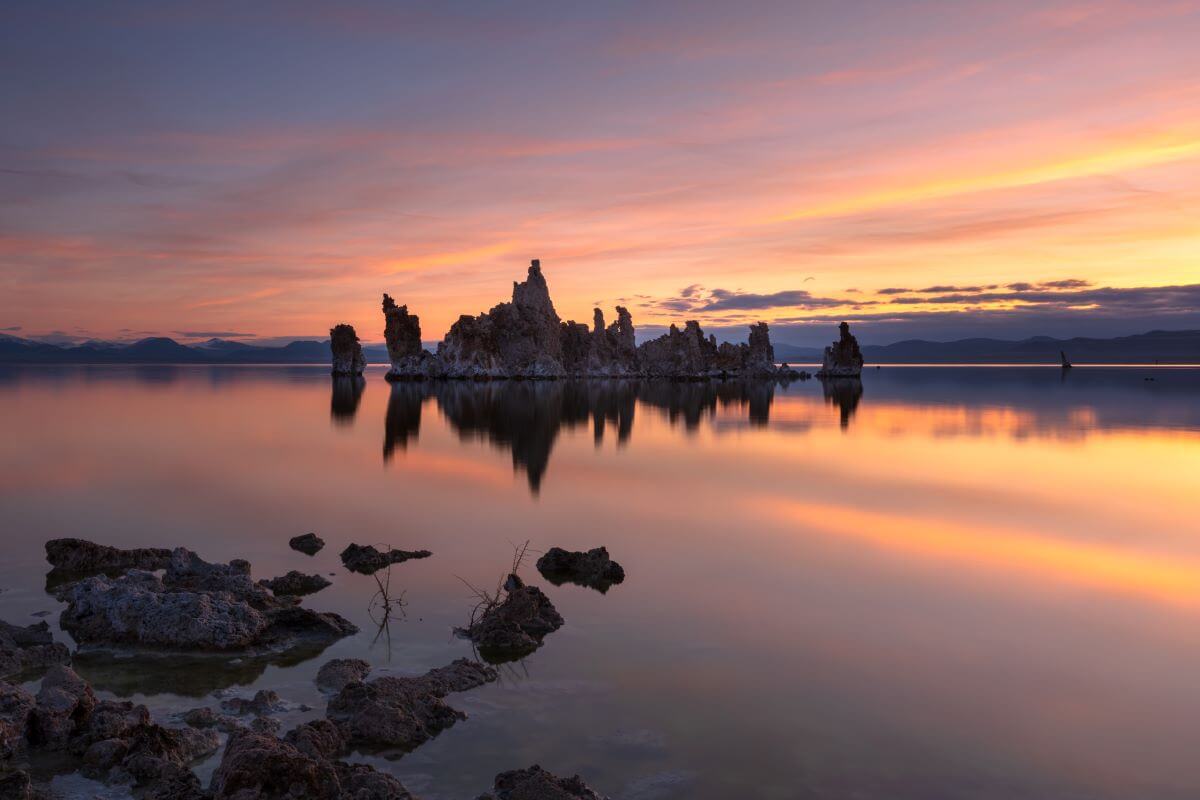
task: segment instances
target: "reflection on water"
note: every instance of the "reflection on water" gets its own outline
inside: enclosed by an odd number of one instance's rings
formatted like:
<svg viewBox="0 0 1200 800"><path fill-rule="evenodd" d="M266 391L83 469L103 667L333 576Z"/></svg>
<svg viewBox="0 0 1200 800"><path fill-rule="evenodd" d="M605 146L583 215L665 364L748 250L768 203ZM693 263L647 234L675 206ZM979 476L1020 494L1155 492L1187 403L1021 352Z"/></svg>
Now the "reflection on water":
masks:
<svg viewBox="0 0 1200 800"><path fill-rule="evenodd" d="M391 384L386 413L384 432L383 458L386 463L392 456L395 449L406 450L410 437L415 443L420 427L422 406L427 395L421 385L408 382L398 382Z"/></svg>
<svg viewBox="0 0 1200 800"><path fill-rule="evenodd" d="M365 379L361 376L336 375L331 378L332 387L331 398L331 418L335 424L348 424L352 423L358 408L366 383Z"/></svg>
<svg viewBox="0 0 1200 800"><path fill-rule="evenodd" d="M809 420L798 420L796 398L785 386L763 381L680 382L631 380L582 380L574 381L450 381L391 383L384 429L383 461L418 437L423 405L432 400L440 413L465 440L480 439L511 453L514 467L526 473L531 491L536 495L546 474L558 432L591 425L595 445L600 446L610 425L620 446L630 439L637 406L664 413L668 421L692 435L707 420L719 429L736 426L739 419L751 427L768 427L778 390L789 415L775 427L806 428L825 415L810 404L803 409ZM1011 436L1083 436L1095 429L1167 425L1186 428L1200 426L1200 411L1194 401L1200 385L1195 371L1170 370L1163 391L1148 387L1146 369L953 368L893 368L870 375L874 401L881 412L905 405L916 425L929 426L939 435L998 433L1000 425ZM864 396L863 380L852 378L814 380L841 429L849 429ZM334 408L348 403L345 392L334 380ZM352 417L362 390L360 385L353 397Z"/></svg>
<svg viewBox="0 0 1200 800"><path fill-rule="evenodd" d="M687 431L696 431L703 419L713 417L718 409L745 408L752 425L767 425L775 385L767 382L652 382L628 380L582 381L456 381L400 382L392 384L385 421L384 460L389 460L397 447L403 451L420 430L422 404L433 398L439 411L464 440L479 438L512 453L514 467L527 473L530 489L536 494L549 463L551 452L560 431L591 425L594 443L600 447L611 425L619 445L627 442L632 431L635 408L639 403L665 411L672 423L680 422Z"/></svg>
<svg viewBox="0 0 1200 800"><path fill-rule="evenodd" d="M821 382L824 397L827 402L839 410L840 418L840 427L844 429L848 427L863 394L863 389L861 380L857 378L822 378Z"/></svg>
<svg viewBox="0 0 1200 800"><path fill-rule="evenodd" d="M343 615L362 630L322 651L268 659L85 656L78 668L103 693L146 701L160 718L213 700L210 692L275 689L290 706L283 728L322 716L326 701L312 683L318 666L332 658L366 658L378 674L414 674L472 653L454 633L474 604L463 584L492 585L516 542L581 550L604 545L628 573L620 588L605 594L523 572L549 596L567 623L495 684L448 698L469 717L410 754L354 755L396 775L421 797L476 798L498 772L537 762L559 774L581 774L605 795L642 800L825 797L883 800L1058 798L1173 800L1200 795L1194 735L1200 716L1200 528L1195 511L1200 458L1200 369L885 368L867 371L858 385L609 381L385 384L381 369L368 370L366 387L331 385L326 367L115 367L0 369L0 520L5 548L0 564L0 620L56 622L62 605L45 592L45 540L72 534L126 547L188 545L210 561L247 558L257 580L296 570L328 576L333 585L302 602ZM388 583L345 571L336 555L351 542L431 549L433 557L394 566ZM328 544L313 558L289 549L287 539L312 529Z"/></svg>
<svg viewBox="0 0 1200 800"><path fill-rule="evenodd" d="M166 694L197 698L232 687L250 685L263 676L269 667L282 668L293 667L318 658L328 648L328 643L306 642L285 652L232 658L226 655L162 654L153 655L97 651L78 653L72 660L72 667L96 689L124 698L140 695L150 697Z"/></svg>

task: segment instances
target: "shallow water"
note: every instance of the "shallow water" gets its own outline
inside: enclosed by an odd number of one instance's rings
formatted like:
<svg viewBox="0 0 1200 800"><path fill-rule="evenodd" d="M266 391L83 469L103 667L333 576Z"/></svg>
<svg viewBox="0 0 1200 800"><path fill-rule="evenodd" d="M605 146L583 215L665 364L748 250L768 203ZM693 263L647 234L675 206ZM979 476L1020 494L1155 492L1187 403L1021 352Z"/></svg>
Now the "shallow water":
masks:
<svg viewBox="0 0 1200 800"><path fill-rule="evenodd" d="M162 721L182 710L269 686L291 704L284 727L324 713L312 676L328 658L356 656L399 674L421 672L472 652L453 632L473 605L463 581L492 585L506 569L515 543L583 549L605 544L629 577L606 593L543 581L530 562L522 574L544 587L568 623L526 660L504 666L500 683L449 698L471 716L412 753L358 756L394 773L425 799L475 797L497 772L538 763L561 775L576 773L613 798L1184 798L1200 793L1195 737L1200 714L1200 370L1161 368L888 368L867 371L860 386L614 383L389 384L372 368L361 393L314 367L67 367L0 370L0 520L5 548L0 567L0 619L26 624L45 611L54 627L60 605L44 592L44 540L72 535L121 546L188 546L209 560L249 559L258 578L297 569L332 575L333 586L306 599L307 606L342 613L363 631L324 650L272 661L89 656L76 666L101 692L145 702ZM392 594L407 605L382 631L373 622L374 579L344 571L336 555L351 541L433 550L433 557L391 568ZM288 537L315 530L328 546L314 558L287 549ZM59 788L83 792L78 779L58 778Z"/></svg>

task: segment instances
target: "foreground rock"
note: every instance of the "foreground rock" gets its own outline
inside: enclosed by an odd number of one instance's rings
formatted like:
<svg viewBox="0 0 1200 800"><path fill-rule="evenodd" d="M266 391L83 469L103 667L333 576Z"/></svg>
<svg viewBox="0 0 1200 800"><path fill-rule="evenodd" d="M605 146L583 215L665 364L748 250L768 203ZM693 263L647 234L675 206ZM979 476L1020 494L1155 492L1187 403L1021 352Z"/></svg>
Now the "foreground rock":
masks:
<svg viewBox="0 0 1200 800"><path fill-rule="evenodd" d="M564 621L546 595L537 587L525 585L517 575L511 573L505 583L506 596L503 601L485 608L468 627L459 631L477 646L480 656L492 663L499 663L523 657L540 647L545 635L561 627Z"/></svg>
<svg viewBox="0 0 1200 800"><path fill-rule="evenodd" d="M364 681L372 670L369 663L360 659L334 659L323 665L319 670L315 680L316 684L321 691L332 694L338 693L348 684Z"/></svg>
<svg viewBox="0 0 1200 800"><path fill-rule="evenodd" d="M290 596L302 596L312 594L330 586L331 582L321 575L308 575L294 570L281 577L260 580L259 584L271 590L273 594L279 597Z"/></svg>
<svg viewBox="0 0 1200 800"><path fill-rule="evenodd" d="M371 545L363 546L351 543L340 555L343 564L347 569L361 574L370 575L392 564L397 564L412 559L420 559L429 557L433 554L427 550L410 551L395 549L381 551Z"/></svg>
<svg viewBox="0 0 1200 800"><path fill-rule="evenodd" d="M586 785L578 775L568 778L560 778L545 770L538 765L534 765L526 769L505 772L496 776L492 792L478 796L477 800L607 800Z"/></svg>
<svg viewBox="0 0 1200 800"><path fill-rule="evenodd" d="M777 369L766 323L751 326L747 344L717 343L714 336L705 337L696 321L688 321L683 331L672 325L667 334L636 347L633 321L627 309L617 306L617 319L606 327L601 309L593 309L592 325L559 319L538 259L532 261L525 281L513 284L512 299L476 316L463 315L454 323L433 355L421 347L419 319L384 294L385 335L392 364L389 379L460 378L664 377L675 379L723 378L732 377L778 379L796 377L795 371Z"/></svg>
<svg viewBox="0 0 1200 800"><path fill-rule="evenodd" d="M111 782L132 784L163 796L185 797L199 790L199 784L187 765L217 750L219 740L215 731L167 728L151 722L148 708L128 702L98 700L87 683L67 667L57 666L48 671L35 698L22 690L0 682L0 735L4 748L0 755L8 759L17 753L55 752L77 760L87 776Z"/></svg>
<svg viewBox="0 0 1200 800"><path fill-rule="evenodd" d="M497 674L493 668L465 659L459 659L444 667L432 670L424 675L412 677L385 676L368 682L348 683L328 704L327 716L337 727L349 745L379 748L396 748L411 750L467 715L452 708L442 700L448 693L468 690L496 680Z"/></svg>
<svg viewBox="0 0 1200 800"><path fill-rule="evenodd" d="M68 580L99 574L118 574L130 569L140 569L150 571L164 569L169 565L172 551L168 549L153 548L122 549L73 538L48 540L45 545L47 560L53 568L47 580L51 585Z"/></svg>
<svg viewBox="0 0 1200 800"><path fill-rule="evenodd" d="M310 555L314 555L326 546L324 540L319 537L314 533L311 532L300 536L294 537L289 540L289 546L294 550Z"/></svg>
<svg viewBox="0 0 1200 800"><path fill-rule="evenodd" d="M330 343L332 355L332 374L336 376L352 376L361 375L365 369L366 363L362 348L353 326L346 324L339 324L330 330Z"/></svg>
<svg viewBox="0 0 1200 800"><path fill-rule="evenodd" d="M36 706L35 696L21 687L0 680L0 761L11 759L25 747L29 722Z"/></svg>
<svg viewBox="0 0 1200 800"><path fill-rule="evenodd" d="M569 582L588 587L604 592L613 585L623 582L625 575L623 568L616 562L611 560L605 547L600 547L587 551L569 551L553 546L538 560L536 566L541 574L556 585Z"/></svg>
<svg viewBox="0 0 1200 800"><path fill-rule="evenodd" d="M164 577L135 569L120 577L93 576L70 586L60 594L68 606L61 614L60 625L82 645L140 646L185 651L285 650L306 642L327 642L357 632L357 628L337 614L317 612L294 605L294 599L280 599L250 579L250 564L236 559L227 564L210 564L184 548L173 551Z"/></svg>
<svg viewBox="0 0 1200 800"><path fill-rule="evenodd" d="M66 645L54 642L48 624L44 621L24 627L15 626L0 620L0 678L31 670L36 670L56 664L64 664L70 662L70 654Z"/></svg>
<svg viewBox="0 0 1200 800"><path fill-rule="evenodd" d="M310 723L290 733L285 740L252 731L239 732L230 737L220 764L213 776L210 789L214 800L370 800L412 800L412 796L399 781L366 765L353 765L332 759L343 743L335 738L314 746L321 736L293 736L302 729L314 730L316 724Z"/></svg>
<svg viewBox="0 0 1200 800"><path fill-rule="evenodd" d="M826 378L855 378L860 376L864 362L862 354L856 339L849 331L849 326L845 321L839 324L839 340L824 349L823 364L816 376Z"/></svg>

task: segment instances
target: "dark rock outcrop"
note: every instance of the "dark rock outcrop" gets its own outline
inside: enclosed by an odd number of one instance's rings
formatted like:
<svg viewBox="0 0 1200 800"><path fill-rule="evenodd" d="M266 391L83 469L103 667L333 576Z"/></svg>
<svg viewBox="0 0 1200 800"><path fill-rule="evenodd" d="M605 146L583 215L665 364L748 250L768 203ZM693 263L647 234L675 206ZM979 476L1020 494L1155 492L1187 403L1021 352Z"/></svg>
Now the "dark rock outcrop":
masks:
<svg viewBox="0 0 1200 800"><path fill-rule="evenodd" d="M840 339L824 349L822 368L817 373L817 377L835 378L860 377L863 364L863 357L856 338L849 331L849 326L845 321L839 324Z"/></svg>
<svg viewBox="0 0 1200 800"><path fill-rule="evenodd" d="M0 773L0 800L50 800L50 796L37 790L32 782L28 772L24 770L13 770L5 773Z"/></svg>
<svg viewBox="0 0 1200 800"><path fill-rule="evenodd" d="M433 554L427 550L410 551L395 549L389 549L381 551L371 545L363 546L352 543L339 555L343 564L347 569L361 574L370 575L392 564L397 564L408 560L426 558Z"/></svg>
<svg viewBox="0 0 1200 800"><path fill-rule="evenodd" d="M38 746L48 749L63 749L76 731L76 727L81 721L89 719L98 702L89 685L68 667L59 665L50 669L43 679L38 693L30 728L30 740Z"/></svg>
<svg viewBox="0 0 1200 800"><path fill-rule="evenodd" d="M536 566L541 574L556 585L568 582L593 588L604 592L613 585L623 582L625 575L623 568L617 563L611 560L605 547L600 547L587 551L569 551L556 547L552 547L538 559Z"/></svg>
<svg viewBox="0 0 1200 800"><path fill-rule="evenodd" d="M163 578L135 569L120 577L93 576L70 586L61 594L68 606L60 616L60 625L82 645L146 646L165 649L226 651L254 649L287 649L308 641L331 641L358 631L352 624L335 614L321 613L296 606L293 599L281 599L251 580L249 563L237 559L225 564L210 564L184 548L173 551Z"/></svg>
<svg viewBox="0 0 1200 800"><path fill-rule="evenodd" d="M413 800L412 795L396 779L369 766L332 760L334 754L319 747L310 747L314 737L293 738L294 731L285 739L251 731L243 731L231 736L219 766L212 777L211 788L213 800L366 800ZM300 728L313 727L314 722Z"/></svg>
<svg viewBox="0 0 1200 800"><path fill-rule="evenodd" d="M308 555L314 555L326 546L324 540L319 537L314 533L311 532L306 534L291 538L289 541L289 548Z"/></svg>
<svg viewBox="0 0 1200 800"><path fill-rule="evenodd" d="M371 665L366 661L359 659L334 659L323 665L319 670L315 680L316 684L321 691L332 694L338 693L348 684L364 681L371 671Z"/></svg>
<svg viewBox="0 0 1200 800"><path fill-rule="evenodd" d="M332 759L347 750L348 744L344 735L334 723L327 719L320 719L303 723L292 730L284 737L285 741L312 758Z"/></svg>
<svg viewBox="0 0 1200 800"><path fill-rule="evenodd" d="M497 775L491 792L482 795L476 800L607 800L587 786L578 775L568 778L560 778L536 765L525 769L509 771Z"/></svg>
<svg viewBox="0 0 1200 800"><path fill-rule="evenodd" d="M559 319L538 260L532 260L525 282L514 284L511 302L501 303L480 316L463 315L454 323L434 355L421 348L419 325L404 305L397 307L388 295L384 296L385 331L392 363L390 379L445 377L460 378L661 377L677 379L693 379L719 377L776 378L795 377L794 371L776 369L766 323L752 325L748 344L718 344L713 336L705 338L697 322L689 321L681 332L675 325L663 336L636 347L632 317L626 308L617 306L617 319L606 327L601 309L594 309L592 325Z"/></svg>
<svg viewBox="0 0 1200 800"><path fill-rule="evenodd" d="M493 668L465 659L459 659L444 667L432 670L424 675L412 677L385 676L366 682L350 682L329 702L326 716L339 728L349 745L364 747L412 749L467 716L462 712L452 708L442 700L448 693L464 691L496 680L497 674Z"/></svg>
<svg viewBox="0 0 1200 800"><path fill-rule="evenodd" d="M271 736L248 731L232 734L227 744L220 764L213 775L210 788L216 800L279 800L295 798L340 798L341 794L335 768L329 761L310 757L289 744Z"/></svg>
<svg viewBox="0 0 1200 800"><path fill-rule="evenodd" d="M292 569L286 575L270 579L259 580L259 584L269 589L278 597L290 596L295 597L312 594L330 586L332 582L320 575L308 575Z"/></svg>
<svg viewBox="0 0 1200 800"><path fill-rule="evenodd" d="M0 678L12 675L29 670L35 670L56 664L64 664L69 662L70 654L66 645L54 642L48 624L44 621L24 627L15 626L0 620Z"/></svg>
<svg viewBox="0 0 1200 800"><path fill-rule="evenodd" d="M459 631L477 646L480 656L491 663L499 663L524 657L541 646L544 636L562 626L564 621L546 595L536 587L526 585L516 574L509 574L505 584L506 595L504 600L483 610L468 627Z"/></svg>
<svg viewBox="0 0 1200 800"><path fill-rule="evenodd" d="M0 681L0 761L11 759L24 748L30 722L36 705L35 696L20 686Z"/></svg>
<svg viewBox="0 0 1200 800"><path fill-rule="evenodd" d="M336 376L354 376L362 374L366 366L366 360L359 339L353 326L346 324L338 324L330 330L330 343L332 358L332 374Z"/></svg>

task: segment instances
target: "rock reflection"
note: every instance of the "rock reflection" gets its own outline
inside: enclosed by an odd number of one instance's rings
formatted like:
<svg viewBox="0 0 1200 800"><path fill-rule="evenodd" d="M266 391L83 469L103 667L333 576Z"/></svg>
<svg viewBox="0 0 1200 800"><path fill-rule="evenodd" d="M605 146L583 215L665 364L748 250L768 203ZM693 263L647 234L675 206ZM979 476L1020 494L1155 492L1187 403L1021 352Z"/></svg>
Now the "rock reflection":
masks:
<svg viewBox="0 0 1200 800"><path fill-rule="evenodd" d="M531 491L538 493L559 431L590 425L597 447L613 429L618 447L629 441L637 404L663 410L671 424L681 424L688 433L698 430L703 420L715 417L719 410L746 407L751 426L767 425L776 385L768 381L683 382L620 380L582 380L578 381L404 382L392 384L385 423L384 460L388 461L397 447L403 450L419 431L421 407L426 398L436 398L439 410L462 439L481 439L512 453L514 468L525 471Z"/></svg>
<svg viewBox="0 0 1200 800"><path fill-rule="evenodd" d="M823 395L826 402L836 407L840 413L840 425L841 429L847 429L863 394L863 388L861 380L857 378L830 378L821 380Z"/></svg>
<svg viewBox="0 0 1200 800"><path fill-rule="evenodd" d="M331 418L334 424L343 425L351 424L357 412L366 383L364 378L360 375L338 375L332 377L331 408Z"/></svg>
<svg viewBox="0 0 1200 800"><path fill-rule="evenodd" d="M265 673L268 667L284 668L294 666L319 657L331 643L309 642L287 651L256 656L231 656L227 654L158 654L140 652L123 653L105 650L82 651L75 653L72 659L72 668L96 689L124 698L140 695L150 696L168 694L190 697L201 697L230 687L251 685Z"/></svg>
<svg viewBox="0 0 1200 800"><path fill-rule="evenodd" d="M420 427L421 405L431 392L427 384L400 382L392 384L386 411L383 456L385 463L391 458L396 448L405 451L411 438L415 442Z"/></svg>

